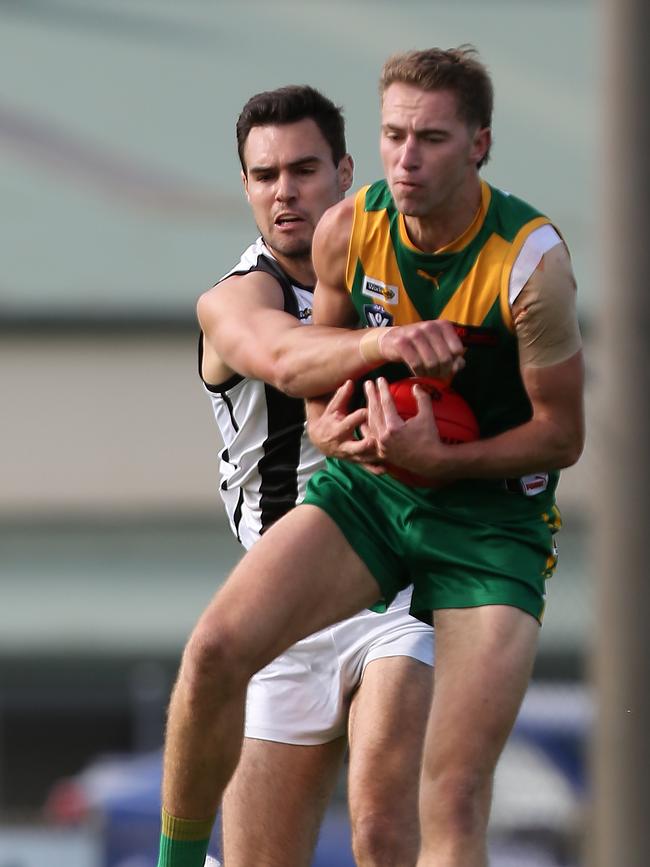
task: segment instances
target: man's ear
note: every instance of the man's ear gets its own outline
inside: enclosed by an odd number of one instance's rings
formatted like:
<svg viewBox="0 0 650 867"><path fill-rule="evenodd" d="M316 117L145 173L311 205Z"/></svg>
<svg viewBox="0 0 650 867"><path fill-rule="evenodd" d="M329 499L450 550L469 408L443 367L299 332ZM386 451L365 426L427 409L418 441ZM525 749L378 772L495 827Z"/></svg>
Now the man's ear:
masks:
<svg viewBox="0 0 650 867"><path fill-rule="evenodd" d="M489 152L492 140L492 135L490 127L484 127L476 130L473 137L471 157L471 162L475 165L482 164Z"/></svg>
<svg viewBox="0 0 650 867"><path fill-rule="evenodd" d="M246 175L243 170L240 173L240 175L243 185L247 201L250 202L250 198L248 188L248 179Z"/></svg>
<svg viewBox="0 0 650 867"><path fill-rule="evenodd" d="M353 177L354 165L353 160L350 154L345 154L341 159L338 165L338 170L339 183L341 190L344 193L348 191L352 185L353 181Z"/></svg>

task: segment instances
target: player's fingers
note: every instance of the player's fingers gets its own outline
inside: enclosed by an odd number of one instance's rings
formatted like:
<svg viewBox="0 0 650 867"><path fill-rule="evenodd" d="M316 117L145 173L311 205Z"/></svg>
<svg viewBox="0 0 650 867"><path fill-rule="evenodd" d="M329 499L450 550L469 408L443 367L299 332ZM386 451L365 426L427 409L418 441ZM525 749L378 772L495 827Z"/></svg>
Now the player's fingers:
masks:
<svg viewBox="0 0 650 867"><path fill-rule="evenodd" d="M351 379L348 379L337 389L327 405L326 410L345 412L353 391L353 383Z"/></svg>
<svg viewBox="0 0 650 867"><path fill-rule="evenodd" d="M364 389L366 398L367 412L368 412L367 419L368 428L371 432L375 432L379 429L384 427L384 419L383 412L375 382L368 380L364 385Z"/></svg>
<svg viewBox="0 0 650 867"><path fill-rule="evenodd" d="M452 353L456 356L460 356L464 355L465 347L458 333L457 328L451 321L442 319L438 320L446 341Z"/></svg>
<svg viewBox="0 0 650 867"><path fill-rule="evenodd" d="M350 441L343 445L341 450L345 457L361 462L372 462L377 460L376 442L371 437L370 439Z"/></svg>
<svg viewBox="0 0 650 867"><path fill-rule="evenodd" d="M417 416L426 418L429 423L437 430L433 408L429 392L417 383L413 387L412 392L416 401L417 409Z"/></svg>
<svg viewBox="0 0 650 867"><path fill-rule="evenodd" d="M455 358L452 367L452 373L455 374L464 368L466 364L465 358L463 356L459 356Z"/></svg>
<svg viewBox="0 0 650 867"><path fill-rule="evenodd" d="M377 386L386 425L391 426L401 426L402 422L389 389L387 380L383 377L379 377L377 381Z"/></svg>
<svg viewBox="0 0 650 867"><path fill-rule="evenodd" d="M417 349L417 360L413 370L419 375L433 375L443 378L451 375L455 359L460 356L455 355L448 343L442 330L437 329L427 333L417 333L414 338L414 342Z"/></svg>
<svg viewBox="0 0 650 867"><path fill-rule="evenodd" d="M367 419L367 410L365 407L356 410L344 417L339 423L341 432L346 433L350 433L365 424Z"/></svg>

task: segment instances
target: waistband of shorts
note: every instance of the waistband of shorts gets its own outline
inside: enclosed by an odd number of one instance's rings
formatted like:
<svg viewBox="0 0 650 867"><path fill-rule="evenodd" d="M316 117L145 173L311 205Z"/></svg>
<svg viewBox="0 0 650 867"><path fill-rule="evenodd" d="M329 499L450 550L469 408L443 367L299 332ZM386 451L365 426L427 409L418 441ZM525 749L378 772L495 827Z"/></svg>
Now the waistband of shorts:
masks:
<svg viewBox="0 0 650 867"><path fill-rule="evenodd" d="M496 480L498 487L503 489L510 493L533 497L555 487L553 478L551 474L547 472L542 472L523 476Z"/></svg>

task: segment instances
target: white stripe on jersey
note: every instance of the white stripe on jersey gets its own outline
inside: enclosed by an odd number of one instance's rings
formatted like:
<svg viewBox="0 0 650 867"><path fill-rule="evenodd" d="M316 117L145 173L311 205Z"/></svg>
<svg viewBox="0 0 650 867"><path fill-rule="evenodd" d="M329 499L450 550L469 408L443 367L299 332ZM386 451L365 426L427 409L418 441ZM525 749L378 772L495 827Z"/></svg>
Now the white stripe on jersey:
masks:
<svg viewBox="0 0 650 867"><path fill-rule="evenodd" d="M289 397L263 382L236 375L223 384L204 384L211 399L216 421L225 445L220 453L221 494L231 527L244 546L248 549L271 524L304 498L308 478L323 465L324 459L307 438L303 400ZM224 277L264 269L278 279L285 297L285 310L298 318L305 324L310 323L313 292L308 288L293 284L260 238L242 254L238 263Z"/></svg>

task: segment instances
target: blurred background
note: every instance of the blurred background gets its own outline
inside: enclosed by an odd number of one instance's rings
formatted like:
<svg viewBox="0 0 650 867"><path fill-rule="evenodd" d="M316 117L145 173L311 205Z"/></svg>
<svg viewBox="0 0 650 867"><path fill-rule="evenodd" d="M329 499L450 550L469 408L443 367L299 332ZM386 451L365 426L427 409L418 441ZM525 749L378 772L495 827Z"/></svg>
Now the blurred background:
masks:
<svg viewBox="0 0 650 867"><path fill-rule="evenodd" d="M152 863L157 834L159 757L166 701L185 639L199 613L241 554L224 521L218 497L216 430L196 372L195 299L231 266L256 233L241 188L233 131L244 101L255 92L290 83L311 83L344 107L357 187L379 177L377 80L382 62L392 51L472 42L487 63L495 83L494 149L483 177L535 204L559 225L571 249L579 286L580 316L588 352L589 398L595 375L590 350L601 285L595 254L598 193L599 17L590 0L439 0L330 0L326 2L241 0L0 0L0 370L3 408L0 482L0 866L139 867ZM582 753L592 713L584 672L594 608L592 575L586 552L592 509L585 489L593 467L590 444L579 466L564 474L559 498L565 520L533 684L498 772L493 822L493 862L496 867L574 867L578 864L588 790ZM348 865L343 777L314 862L323 867Z"/></svg>

